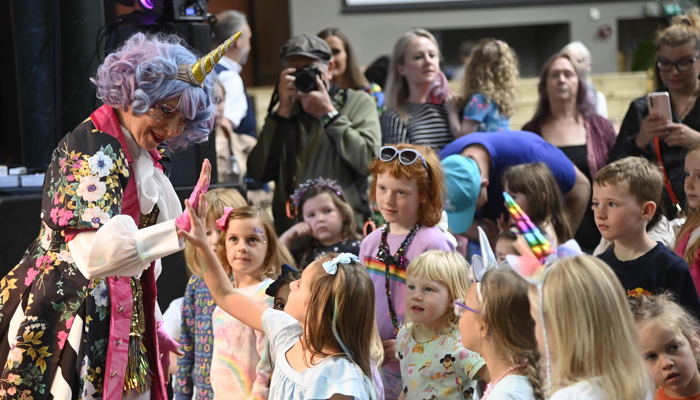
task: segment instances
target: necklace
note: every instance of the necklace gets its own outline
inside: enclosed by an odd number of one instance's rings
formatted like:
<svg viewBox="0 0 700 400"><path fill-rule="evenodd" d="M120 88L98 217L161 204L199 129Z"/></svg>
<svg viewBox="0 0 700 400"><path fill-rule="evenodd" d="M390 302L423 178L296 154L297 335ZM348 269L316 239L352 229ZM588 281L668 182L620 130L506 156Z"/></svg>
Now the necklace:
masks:
<svg viewBox="0 0 700 400"><path fill-rule="evenodd" d="M387 241L387 236L391 225L388 222L383 228L382 234L378 250L377 259L385 264L385 289L390 316L395 330L394 339L398 333L400 328L391 296L390 275L390 268L393 264L398 270L405 270L406 259L404 254L421 225L419 224L414 225L400 246L397 252L392 257Z"/></svg>
<svg viewBox="0 0 700 400"><path fill-rule="evenodd" d="M488 396L491 392L497 383L503 379L509 373L516 369L524 368L526 366L525 362L520 364L514 365L510 367L505 371L497 378L488 384L486 389L482 398L482 400L486 400Z"/></svg>
<svg viewBox="0 0 700 400"><path fill-rule="evenodd" d="M678 116L680 121L682 122L685 118L692 110L695 105L697 100L698 92L697 84L696 83L696 88L687 103L683 111Z"/></svg>

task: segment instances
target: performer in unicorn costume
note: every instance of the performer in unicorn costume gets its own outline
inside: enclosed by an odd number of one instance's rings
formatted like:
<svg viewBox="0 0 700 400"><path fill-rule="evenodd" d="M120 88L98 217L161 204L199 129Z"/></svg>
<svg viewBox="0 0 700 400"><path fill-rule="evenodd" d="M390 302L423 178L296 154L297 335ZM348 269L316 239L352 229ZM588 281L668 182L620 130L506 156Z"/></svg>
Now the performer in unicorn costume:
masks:
<svg viewBox="0 0 700 400"><path fill-rule="evenodd" d="M182 249L185 243L177 237L177 229L190 230L190 221L164 171L158 147L162 144L174 150L206 139L214 124L215 106L212 97L213 78L207 76L221 56L234 42L235 36L200 61L174 36L149 36L139 33L129 39L100 66L94 79L98 96L104 103L73 131L65 136L54 150L44 185L40 233L16 267L0 281L0 360L4 361L0 381L0 398L66 399L85 398L122 399L167 399L163 364L178 346L160 327L160 314L156 302L156 281L160 258ZM207 190L211 166L205 161L191 201Z"/></svg>

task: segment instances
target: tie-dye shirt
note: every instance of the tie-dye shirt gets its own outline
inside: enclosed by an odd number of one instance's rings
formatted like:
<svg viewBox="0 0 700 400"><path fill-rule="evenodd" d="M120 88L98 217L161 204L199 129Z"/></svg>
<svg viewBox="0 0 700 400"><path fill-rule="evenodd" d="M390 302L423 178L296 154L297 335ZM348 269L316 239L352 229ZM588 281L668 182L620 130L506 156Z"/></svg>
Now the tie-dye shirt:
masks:
<svg viewBox="0 0 700 400"><path fill-rule="evenodd" d="M474 397L476 386L475 375L486 364L479 354L464 348L461 342L461 335L456 327L451 327L433 338L425 341L417 341L413 338L412 329L416 324L410 323L401 329L397 337L396 358L400 360L403 391L406 400L419 400L429 398L434 395L436 399L468 399Z"/></svg>
<svg viewBox="0 0 700 400"><path fill-rule="evenodd" d="M268 341L264 333L257 331L234 318L217 306L212 315L212 319L214 334L214 345L211 366L211 382L214 392L214 399L267 399L269 390L268 386L271 372ZM272 279L266 279L260 283L237 290L257 303L268 308L273 308L273 298L266 295L265 290L272 283Z"/></svg>
<svg viewBox="0 0 700 400"><path fill-rule="evenodd" d="M466 105L463 114L463 119L474 121L479 123L478 132L510 131L510 119L502 115L497 105L492 100L481 94L474 94Z"/></svg>

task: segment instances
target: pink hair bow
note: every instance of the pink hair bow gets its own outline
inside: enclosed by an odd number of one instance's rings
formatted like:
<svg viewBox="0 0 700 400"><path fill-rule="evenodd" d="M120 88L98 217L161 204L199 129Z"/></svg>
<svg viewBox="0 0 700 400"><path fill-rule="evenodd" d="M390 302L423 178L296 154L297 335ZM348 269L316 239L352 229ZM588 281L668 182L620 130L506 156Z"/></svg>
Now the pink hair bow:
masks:
<svg viewBox="0 0 700 400"><path fill-rule="evenodd" d="M218 219L217 219L215 223L218 229L222 232L226 230L226 225L229 218L231 212L235 210L235 208L229 207L224 207L224 213L222 217Z"/></svg>

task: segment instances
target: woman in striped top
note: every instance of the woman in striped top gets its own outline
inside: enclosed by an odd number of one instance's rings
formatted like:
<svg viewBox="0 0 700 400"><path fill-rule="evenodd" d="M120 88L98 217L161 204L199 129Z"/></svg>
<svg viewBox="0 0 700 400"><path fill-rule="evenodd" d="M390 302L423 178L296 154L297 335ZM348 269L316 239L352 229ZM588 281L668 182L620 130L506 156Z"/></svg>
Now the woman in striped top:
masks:
<svg viewBox="0 0 700 400"><path fill-rule="evenodd" d="M387 82L385 101L388 109L381 117L381 126L383 143L410 143L431 146L439 150L454 139L450 126L444 102L450 95L448 82L440 70L439 61L440 55L435 37L428 31L421 29L414 29L401 36L395 45Z"/></svg>

